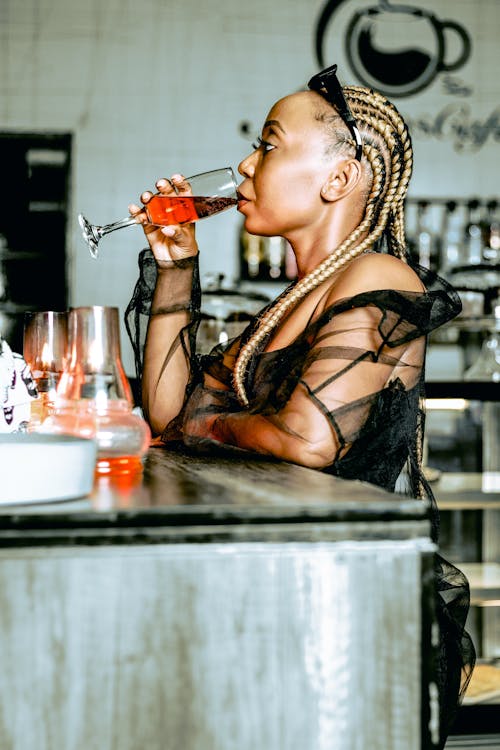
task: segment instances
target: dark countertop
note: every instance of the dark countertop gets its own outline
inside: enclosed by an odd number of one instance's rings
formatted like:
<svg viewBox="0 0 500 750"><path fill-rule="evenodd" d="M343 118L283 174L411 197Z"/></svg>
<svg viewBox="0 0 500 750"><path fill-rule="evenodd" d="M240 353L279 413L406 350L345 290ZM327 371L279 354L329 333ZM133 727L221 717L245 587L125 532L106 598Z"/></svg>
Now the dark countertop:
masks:
<svg viewBox="0 0 500 750"><path fill-rule="evenodd" d="M371 525L370 534L386 538L387 524L414 524L415 528L410 536L425 535L428 530L428 506L421 501L391 494L366 483L342 480L312 469L261 457L203 456L192 454L185 449L173 450L162 447L151 447L145 459L143 475L132 478L98 478L90 496L82 499L42 504L0 505L0 547L52 544L151 543L218 540L232 538L241 540L272 539L279 526L282 539L284 530L291 539L320 539L326 528L336 523L338 534L344 524Z"/></svg>

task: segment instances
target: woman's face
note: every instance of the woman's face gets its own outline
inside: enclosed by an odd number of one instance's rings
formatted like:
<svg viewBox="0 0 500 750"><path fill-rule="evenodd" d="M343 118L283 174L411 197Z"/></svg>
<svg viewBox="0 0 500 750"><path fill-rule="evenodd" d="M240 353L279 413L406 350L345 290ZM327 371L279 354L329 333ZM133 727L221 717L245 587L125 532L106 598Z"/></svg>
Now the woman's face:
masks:
<svg viewBox="0 0 500 750"><path fill-rule="evenodd" d="M239 172L245 178L240 186L241 199L237 208L245 217L245 228L252 233L268 236L280 235L292 239L302 228L313 229L320 221L327 207L321 196L321 189L328 177L335 157L326 157L327 135L323 125L314 119L314 113L318 106L317 95L311 92L302 92L287 97L277 102L270 111L263 128L259 146L239 164Z"/></svg>

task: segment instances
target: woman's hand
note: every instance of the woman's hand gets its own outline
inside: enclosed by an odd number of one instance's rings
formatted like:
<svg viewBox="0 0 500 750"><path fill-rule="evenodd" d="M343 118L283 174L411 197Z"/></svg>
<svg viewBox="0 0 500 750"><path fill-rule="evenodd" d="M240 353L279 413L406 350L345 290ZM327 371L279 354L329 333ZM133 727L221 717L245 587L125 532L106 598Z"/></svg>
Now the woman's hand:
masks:
<svg viewBox="0 0 500 750"><path fill-rule="evenodd" d="M198 253L198 247L196 242L194 224L178 225L159 227L149 223L144 208L132 203L129 207L130 214L138 219L138 223L143 225L144 232L157 262L161 264L162 261L178 260L193 256ZM180 174L175 174L168 180L164 178L159 179L156 183L157 192L162 195L191 195L192 193L189 182ZM140 197L141 202L145 205L152 199L153 193L145 190Z"/></svg>

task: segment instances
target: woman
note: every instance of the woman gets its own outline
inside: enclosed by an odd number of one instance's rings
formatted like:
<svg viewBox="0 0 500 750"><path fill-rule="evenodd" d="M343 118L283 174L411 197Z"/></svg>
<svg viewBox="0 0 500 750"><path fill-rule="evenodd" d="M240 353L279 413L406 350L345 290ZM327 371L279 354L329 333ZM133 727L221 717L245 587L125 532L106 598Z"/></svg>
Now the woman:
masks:
<svg viewBox="0 0 500 750"><path fill-rule="evenodd" d="M403 477L412 496L433 498L421 470L423 384L426 334L459 313L460 299L445 282L409 265L405 241L403 206L412 169L412 147L406 125L394 106L378 93L359 87L339 87L335 65L311 79L308 90L284 97L271 108L255 150L240 163L239 209L249 233L286 238L294 250L299 279L262 311L239 338L215 349L209 356L195 358L195 337L200 299L194 226L158 228L147 224L145 212L135 203L128 208L142 222L152 253L143 254L141 279L126 315L135 326L134 340L140 368L140 338L148 322L142 374L143 410L154 432L165 441L182 438L189 446L227 446L269 455L348 478L366 480L392 491ZM460 573L439 558L436 564L438 588L457 604L455 611L439 597L439 615L442 626L441 707L443 743L449 729L461 690L465 688L473 660L463 628L468 606L468 584ZM158 192L188 194L191 188L180 174L156 182ZM140 198L145 205L153 194L145 191Z"/></svg>

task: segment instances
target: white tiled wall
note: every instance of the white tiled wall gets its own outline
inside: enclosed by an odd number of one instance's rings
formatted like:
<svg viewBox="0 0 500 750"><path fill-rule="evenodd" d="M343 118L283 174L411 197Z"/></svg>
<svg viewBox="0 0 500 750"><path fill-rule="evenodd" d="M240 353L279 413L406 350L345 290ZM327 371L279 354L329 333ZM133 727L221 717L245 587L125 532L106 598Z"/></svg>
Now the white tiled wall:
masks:
<svg viewBox="0 0 500 750"><path fill-rule="evenodd" d="M250 146L238 129L244 119L258 132L263 117L275 99L304 85L317 66L314 53L314 28L323 3L318 0L170 0L0 0L0 130L71 131L74 136L72 203L68 241L70 264L70 304L116 304L123 311L135 278L137 249L142 245L140 229L131 228L104 239L99 261L91 260L80 238L76 217L81 210L99 224L126 216L128 203L159 177L179 170L189 174L227 164L235 166ZM445 95L438 79L422 94L395 102L408 117L432 117L447 105L466 107L452 119L465 125L473 117L485 121L499 105L498 40L500 2L492 0L412 0L443 18L451 17L467 26L474 45L471 59L457 76L473 89L473 98L463 102ZM499 193L497 170L498 135L477 151L457 151L449 134L441 138L415 138L416 165L412 190L415 195L495 195ZM202 246L202 271L223 270L229 279L237 274L236 239L240 217L232 211L199 224L198 232ZM377 0L345 0L324 38L330 62L338 61L344 82L356 82L347 64L342 43L347 15L359 7L377 4ZM127 370L130 354L124 341ZM473 101L474 114L466 113Z"/></svg>

